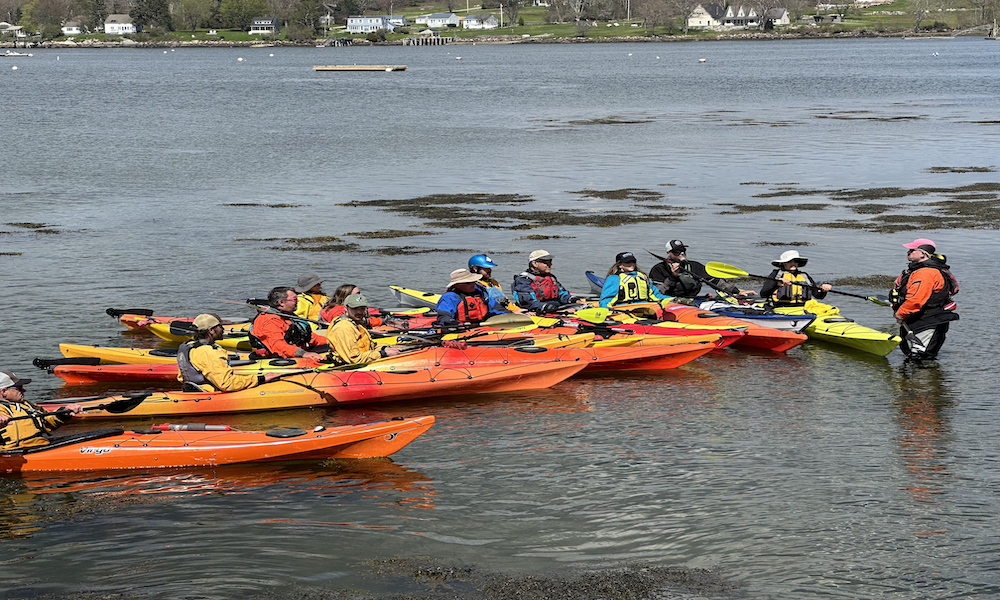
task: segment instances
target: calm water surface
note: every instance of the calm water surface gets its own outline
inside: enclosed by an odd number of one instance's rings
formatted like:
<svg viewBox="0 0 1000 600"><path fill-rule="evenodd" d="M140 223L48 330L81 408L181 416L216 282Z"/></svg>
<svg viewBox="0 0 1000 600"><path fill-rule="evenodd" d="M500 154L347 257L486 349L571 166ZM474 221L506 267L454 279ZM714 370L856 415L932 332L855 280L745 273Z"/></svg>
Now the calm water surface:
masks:
<svg viewBox="0 0 1000 600"><path fill-rule="evenodd" d="M312 270L328 278L327 288L354 281L379 305L392 305L389 283L437 291L472 252L494 253L506 283L536 246L556 254L556 272L572 290L585 292L584 269L604 272L618 251L660 250L671 237L690 243L693 258L728 262L761 273L784 248L760 242L810 241L802 250L816 278L898 273L906 261L900 244L922 235L936 239L962 283L961 314L936 369L905 369L898 352L883 361L811 342L784 355L725 350L668 373L575 378L548 391L219 418L242 428L350 423L399 415L436 414L436 427L388 461L0 479L0 598L88 592L162 598L242 598L257 594L354 588L377 594L423 589L407 577L372 577L366 560L403 556L511 573L551 575L628 560L713 570L741 587L729 596L749 598L998 598L999 480L992 313L978 308L998 267L995 230L926 230L885 234L812 227L808 223L859 218L847 204L821 196L754 198L777 188L955 187L999 180L997 173L930 173L929 167L1000 167L1000 46L975 39L558 46L478 46L415 48L40 51L0 66L5 140L0 169L1 251L6 290L0 315L5 367L32 378L33 399L80 393L30 366L34 356L56 357L59 342L152 345L102 314L108 306L149 306L164 314L220 313L246 317L247 310L217 299L242 300ZM428 235L394 240L357 240L346 233L423 227L420 221L371 209L339 206L354 200L409 198L434 193L521 193L536 199L527 210L644 210L628 201L586 199L570 192L627 188L658 190L685 220L607 228L557 226L532 230L426 228ZM279 252L261 238L342 236L367 248L408 245L437 251L409 254ZM892 329L888 309L840 297L841 311L875 328ZM312 64L408 64L405 73L313 73ZM726 205L830 203L826 210L729 214ZM950 198L942 193L878 202L908 206ZM44 223L60 233L36 233L10 223ZM293 208L225 206L237 203L297 203ZM586 124L613 116L631 125ZM562 237L541 241L523 240L529 234Z"/></svg>

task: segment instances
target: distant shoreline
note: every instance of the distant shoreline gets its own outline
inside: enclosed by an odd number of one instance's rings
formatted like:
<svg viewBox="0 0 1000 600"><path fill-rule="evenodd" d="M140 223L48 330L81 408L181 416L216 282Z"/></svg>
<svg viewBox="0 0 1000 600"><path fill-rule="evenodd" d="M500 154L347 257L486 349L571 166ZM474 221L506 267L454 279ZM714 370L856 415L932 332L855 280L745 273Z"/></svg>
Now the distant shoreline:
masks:
<svg viewBox="0 0 1000 600"><path fill-rule="evenodd" d="M501 36L481 36L474 38L460 38L446 45L555 44L597 43L680 43L734 41L776 41L787 40L832 39L898 38L953 39L955 35L915 34L911 31L881 32L862 30L835 32L798 32L780 33L753 31L725 34L709 38L700 38L669 36L619 36L595 38L538 36L526 38L517 35ZM258 41L160 40L137 42L126 38L122 41L109 41L87 40L80 42L46 42L30 45L28 49L78 49L119 48L231 48L310 47L323 46L327 40L322 39L311 42L296 42L286 41L262 42ZM378 42L356 39L351 46L402 46L404 41ZM1 43L0 48L15 48L24 49L25 45L16 45L12 43ZM981 35L977 33L958 37L977 37Z"/></svg>

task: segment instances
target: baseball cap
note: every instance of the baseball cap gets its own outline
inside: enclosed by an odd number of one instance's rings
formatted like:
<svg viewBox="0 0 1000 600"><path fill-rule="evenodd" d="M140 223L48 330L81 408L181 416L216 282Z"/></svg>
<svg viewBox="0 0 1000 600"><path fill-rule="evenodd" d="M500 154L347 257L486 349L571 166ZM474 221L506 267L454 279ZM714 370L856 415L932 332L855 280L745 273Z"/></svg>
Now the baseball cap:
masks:
<svg viewBox="0 0 1000 600"><path fill-rule="evenodd" d="M194 320L193 324L196 329L202 331L210 329L218 325L221 325L221 320L217 315L209 313L199 314Z"/></svg>
<svg viewBox="0 0 1000 600"><path fill-rule="evenodd" d="M629 252L623 252L616 255L616 263L635 263L637 262L636 258L633 253Z"/></svg>
<svg viewBox="0 0 1000 600"><path fill-rule="evenodd" d="M687 247L680 239L675 239L670 241L665 245L668 250L674 252L686 252Z"/></svg>
<svg viewBox="0 0 1000 600"><path fill-rule="evenodd" d="M903 245L903 247L911 250L918 249L922 250L930 254L934 254L936 250L936 245L932 240L925 238L918 238L911 242Z"/></svg>
<svg viewBox="0 0 1000 600"><path fill-rule="evenodd" d="M348 308L354 308L367 307L369 306L368 302L365 297L361 294L350 294L344 301L344 306Z"/></svg>
<svg viewBox="0 0 1000 600"><path fill-rule="evenodd" d="M550 260L554 258L551 254L544 250L536 250L531 252L529 256L529 262L540 260Z"/></svg>
<svg viewBox="0 0 1000 600"><path fill-rule="evenodd" d="M25 378L19 378L10 371L0 371L0 389L3 389L25 385L31 382L31 379Z"/></svg>

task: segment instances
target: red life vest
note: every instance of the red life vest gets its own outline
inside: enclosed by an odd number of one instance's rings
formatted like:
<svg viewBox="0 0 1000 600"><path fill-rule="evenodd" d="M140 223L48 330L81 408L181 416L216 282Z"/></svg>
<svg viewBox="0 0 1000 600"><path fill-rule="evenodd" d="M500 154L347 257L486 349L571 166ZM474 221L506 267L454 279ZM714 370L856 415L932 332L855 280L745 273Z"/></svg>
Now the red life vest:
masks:
<svg viewBox="0 0 1000 600"><path fill-rule="evenodd" d="M489 311L488 302L480 295L464 295L453 290L453 292L459 295L461 301L456 308L456 319L460 322L479 322L485 319Z"/></svg>
<svg viewBox="0 0 1000 600"><path fill-rule="evenodd" d="M531 281L531 286L534 291L538 301L545 301L559 299L559 285L556 279L549 274L544 276L535 276Z"/></svg>

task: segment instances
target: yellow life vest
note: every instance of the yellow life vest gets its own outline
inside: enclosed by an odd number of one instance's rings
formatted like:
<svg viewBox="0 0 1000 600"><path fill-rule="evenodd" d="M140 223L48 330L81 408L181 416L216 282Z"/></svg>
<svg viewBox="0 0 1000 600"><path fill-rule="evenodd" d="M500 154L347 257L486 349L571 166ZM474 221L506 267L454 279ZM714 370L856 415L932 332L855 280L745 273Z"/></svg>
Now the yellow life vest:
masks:
<svg viewBox="0 0 1000 600"><path fill-rule="evenodd" d="M631 273L623 273L619 274L619 289L617 297L608 305L630 304L640 302L656 302L657 300L652 294L649 281L645 275L637 272Z"/></svg>
<svg viewBox="0 0 1000 600"><path fill-rule="evenodd" d="M771 300L777 304L790 304L801 305L812 298L812 293L810 288L802 285L797 285L793 283L792 285L780 286L772 293ZM808 274L797 272L779 271L775 279L784 279L805 284L806 286L810 286Z"/></svg>
<svg viewBox="0 0 1000 600"><path fill-rule="evenodd" d="M9 415L10 419L4 427L0 429L0 448L8 450L45 445L50 442L43 434L58 427L64 422L58 415L50 413L28 402L16 402L0 401L0 410Z"/></svg>

